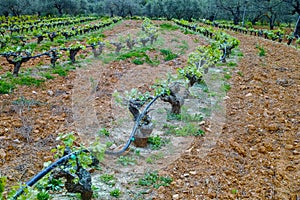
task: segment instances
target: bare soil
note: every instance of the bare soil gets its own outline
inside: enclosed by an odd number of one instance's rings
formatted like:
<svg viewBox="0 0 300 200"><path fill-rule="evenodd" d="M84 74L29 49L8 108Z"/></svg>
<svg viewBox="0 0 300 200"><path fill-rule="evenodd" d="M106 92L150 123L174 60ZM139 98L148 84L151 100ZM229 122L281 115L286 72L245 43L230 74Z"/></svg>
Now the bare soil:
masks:
<svg viewBox="0 0 300 200"><path fill-rule="evenodd" d="M162 171L163 174L168 174L174 178L173 184L169 187L162 187L155 191L156 199L300 199L300 176L299 171L300 148L299 144L300 128L299 102L300 78L299 64L300 60L300 54L299 50L280 44L268 41L260 38L230 33L241 41L240 48L245 55L240 61L230 82L232 86L226 97L226 119L222 130L215 146L213 146L207 155L202 155L203 141L195 139L190 149L176 161ZM261 45L266 49L266 56L258 57L257 43ZM211 118L211 122L217 119Z"/></svg>

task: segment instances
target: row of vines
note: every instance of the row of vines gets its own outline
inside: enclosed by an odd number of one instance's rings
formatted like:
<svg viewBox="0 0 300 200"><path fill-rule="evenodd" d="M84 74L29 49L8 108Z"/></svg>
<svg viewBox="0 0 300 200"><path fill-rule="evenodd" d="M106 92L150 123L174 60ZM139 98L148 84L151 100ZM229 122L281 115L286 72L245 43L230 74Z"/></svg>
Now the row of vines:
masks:
<svg viewBox="0 0 300 200"><path fill-rule="evenodd" d="M239 41L235 38L220 31L215 31L210 28L201 27L183 20L174 20L172 21L184 30L188 30L196 34L200 34L210 39L210 44L205 46L200 46L188 56L187 65L178 69L177 73L167 80L163 80L152 86L152 95L148 92L144 93L138 92L138 95L129 100L128 110L132 113L135 124L128 140L124 148L117 152L105 150L97 139L90 147L74 145L76 139L73 133L60 135L58 139L62 140L62 144L52 151L56 154L57 161L53 163L47 163L42 171L18 189L11 191L8 198L15 199L49 199L50 195L48 191L55 190L52 186L56 184L52 183L59 178L65 178L64 184L68 192L73 193L80 193L82 199L91 199L93 194L91 176L88 169L92 167L96 167L103 158L104 154L109 154L120 155L128 148L131 143L140 138L136 135L137 129L144 136L149 136L153 130L151 119L148 112L154 101L161 100L171 105L171 114L177 115L181 113L181 108L184 103L185 97L178 94L178 85L183 84L187 91L196 84L205 84L203 77L210 67L214 67L219 62L226 62L226 58L230 56L232 50L239 46ZM115 46L115 53L118 54L122 48L128 47L129 50L133 49L135 44L140 43L145 47L149 41L152 45L157 40L158 36L157 27L148 19L144 19L142 26L145 36L141 38L136 39L129 37L123 42L122 41L114 42L115 41L104 42L102 37L92 37L86 40L86 45L78 42L67 47L63 46L52 48L44 52L34 53L27 48L34 43L25 41L24 46L18 46L14 41L12 32L7 29L4 34L11 34L9 41L12 45L1 47L1 55L10 63L14 65L14 75L17 75L22 63L27 62L28 60L42 56L47 56L51 58L51 62L54 68L56 62L60 57L60 51L68 51L71 61L75 63L75 57L78 51L91 47L95 56L101 55L103 48L109 44ZM121 19L119 18L105 19L99 27L107 26ZM79 29L74 29L72 34L81 34ZM0 186L4 185L5 178L0 178ZM4 191L0 188L0 194ZM38 44L37 40L34 44Z"/></svg>
<svg viewBox="0 0 300 200"><path fill-rule="evenodd" d="M260 29L256 29L252 27L247 28L242 26L229 24L224 22L211 22L207 20L204 20L203 23L217 28L230 30L233 31L246 34L250 34L251 35L260 37L281 43L285 40L286 40L287 45L289 45L293 44L297 47L299 48L300 44L300 37L299 35L295 35L294 31L289 33L284 29L280 28L276 30Z"/></svg>

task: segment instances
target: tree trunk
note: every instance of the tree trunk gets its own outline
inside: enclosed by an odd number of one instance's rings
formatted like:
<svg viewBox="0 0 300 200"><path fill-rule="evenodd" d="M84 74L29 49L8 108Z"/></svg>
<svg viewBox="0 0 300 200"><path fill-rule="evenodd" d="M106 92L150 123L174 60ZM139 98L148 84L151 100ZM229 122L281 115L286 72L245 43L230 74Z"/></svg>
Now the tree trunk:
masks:
<svg viewBox="0 0 300 200"><path fill-rule="evenodd" d="M298 38L300 37L300 15L299 15L296 25L294 33L294 35L297 39Z"/></svg>
<svg viewBox="0 0 300 200"><path fill-rule="evenodd" d="M18 73L21 67L22 62L20 61L16 62L14 64L13 74L14 76L18 76Z"/></svg>
<svg viewBox="0 0 300 200"><path fill-rule="evenodd" d="M71 49L69 50L70 56L69 57L72 63L74 64L76 60L75 58L76 54L80 51L80 48L75 48L77 49Z"/></svg>
<svg viewBox="0 0 300 200"><path fill-rule="evenodd" d="M234 15L234 25L238 25L240 20L238 15Z"/></svg>
<svg viewBox="0 0 300 200"><path fill-rule="evenodd" d="M170 88L170 95L162 96L161 99L162 101L167 102L171 104L171 114L173 114L177 115L181 113L181 107L184 103L184 98L182 97L178 94L176 93L180 90L178 85L175 85Z"/></svg>
<svg viewBox="0 0 300 200"><path fill-rule="evenodd" d="M54 4L54 6L57 10L60 16L62 16L63 15L62 6L58 4Z"/></svg>
<svg viewBox="0 0 300 200"><path fill-rule="evenodd" d="M275 20L271 17L269 20L269 22L270 30L274 30L275 22L274 24Z"/></svg>

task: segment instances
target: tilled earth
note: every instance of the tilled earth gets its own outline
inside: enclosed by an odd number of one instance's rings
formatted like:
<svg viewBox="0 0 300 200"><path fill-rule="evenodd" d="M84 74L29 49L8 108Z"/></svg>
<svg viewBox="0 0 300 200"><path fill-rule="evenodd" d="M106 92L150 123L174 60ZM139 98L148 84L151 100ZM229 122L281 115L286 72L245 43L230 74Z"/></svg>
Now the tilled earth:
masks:
<svg viewBox="0 0 300 200"><path fill-rule="evenodd" d="M202 139L195 138L190 147L183 150L183 154L174 162L161 170L160 174L171 176L174 180L169 187L161 187L149 193L149 198L162 199L300 199L300 193L300 127L300 95L300 52L294 48L255 37L231 33L241 41L240 48L244 55L232 72L231 89L224 98L221 119L217 113L209 118L211 128ZM8 184L13 185L20 181L26 181L41 169L44 161L53 160L50 150L57 145L56 138L59 132L68 132L73 131L80 136L90 133L102 127L110 127L117 115L113 107L112 93L116 88L126 90L137 88L145 92L156 78L163 78L167 72L174 72L178 66L185 66L186 54L173 62L167 62L155 67L139 66L139 68L127 61L114 62L104 66L100 61L95 61L91 66L87 64L65 77L58 77L52 81L48 81L41 87L18 87L13 94L0 96L0 174L8 177ZM140 28L140 22L126 21L111 30L107 30L104 34L112 38L117 38L116 33L123 33ZM162 36L166 41L171 41L176 37L186 40L189 46L189 52L193 50L196 46L206 44L202 41L195 43L196 36L191 35L185 36L178 31L172 36L166 34ZM259 57L257 45L263 46L266 51L266 56ZM139 84L132 80L126 81L121 78L126 76L136 78ZM175 51L170 42L164 44ZM153 71L152 76L147 76Z"/></svg>
<svg viewBox="0 0 300 200"><path fill-rule="evenodd" d="M282 44L275 43L259 38L237 34L231 34L241 40L240 49L245 55L240 61L230 82L232 86L226 97L226 120L221 133L216 144L207 155L201 155L202 141L195 139L190 151L182 155L176 162L164 169L162 173L170 175L174 180L170 187L162 187L155 191L157 199L291 199L295 200L300 198L300 95L300 51ZM262 45L266 51L266 56L259 57L256 45Z"/></svg>

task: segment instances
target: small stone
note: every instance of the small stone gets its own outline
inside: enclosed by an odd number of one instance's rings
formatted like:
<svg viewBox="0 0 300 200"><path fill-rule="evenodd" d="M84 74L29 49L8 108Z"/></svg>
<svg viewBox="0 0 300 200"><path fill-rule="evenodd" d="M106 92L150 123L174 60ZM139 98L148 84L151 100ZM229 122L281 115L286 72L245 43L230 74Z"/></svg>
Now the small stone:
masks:
<svg viewBox="0 0 300 200"><path fill-rule="evenodd" d="M295 155L300 155L300 152L296 150L294 150L293 153Z"/></svg>
<svg viewBox="0 0 300 200"><path fill-rule="evenodd" d="M239 153L240 155L245 156L246 156L246 152L244 148L238 143L232 140L231 139L230 144L233 148L233 149Z"/></svg>
<svg viewBox="0 0 300 200"><path fill-rule="evenodd" d="M54 94L55 93L51 90L48 90L47 93L49 96L53 96Z"/></svg>
<svg viewBox="0 0 300 200"><path fill-rule="evenodd" d="M249 93L244 96L246 97L251 97L252 95L252 93Z"/></svg>
<svg viewBox="0 0 300 200"><path fill-rule="evenodd" d="M250 133L254 133L256 131L256 127L253 125L251 124L247 126L249 134Z"/></svg>
<svg viewBox="0 0 300 200"><path fill-rule="evenodd" d="M260 146L258 149L259 154L260 153L264 153L262 154L266 153L266 148L264 146Z"/></svg>
<svg viewBox="0 0 300 200"><path fill-rule="evenodd" d="M21 143L19 139L15 139L15 140L12 141L19 144Z"/></svg>
<svg viewBox="0 0 300 200"><path fill-rule="evenodd" d="M204 128L206 132L210 132L211 134L212 130L209 128Z"/></svg>
<svg viewBox="0 0 300 200"><path fill-rule="evenodd" d="M196 175L198 173L195 171L190 171L189 173L192 175Z"/></svg>
<svg viewBox="0 0 300 200"><path fill-rule="evenodd" d="M5 159L6 155L5 150L4 149L0 149L0 159Z"/></svg>
<svg viewBox="0 0 300 200"><path fill-rule="evenodd" d="M279 128L277 124L272 123L268 125L267 128L269 131L277 131Z"/></svg>
<svg viewBox="0 0 300 200"><path fill-rule="evenodd" d="M182 175L185 177L189 177L189 175L190 174L186 173Z"/></svg>
<svg viewBox="0 0 300 200"><path fill-rule="evenodd" d="M293 149L293 145L287 145L284 147L288 150L292 150Z"/></svg>
<svg viewBox="0 0 300 200"><path fill-rule="evenodd" d="M200 126L205 124L206 122L205 121L201 121L199 124Z"/></svg>
<svg viewBox="0 0 300 200"><path fill-rule="evenodd" d="M115 149L116 148L117 148L116 144L112 144L109 148L111 150Z"/></svg>
<svg viewBox="0 0 300 200"><path fill-rule="evenodd" d="M32 91L33 94L37 94L37 92L36 91Z"/></svg>
<svg viewBox="0 0 300 200"><path fill-rule="evenodd" d="M297 169L293 166L287 166L286 169L288 171L295 171Z"/></svg>
<svg viewBox="0 0 300 200"><path fill-rule="evenodd" d="M36 129L32 132L37 133L41 132L37 129Z"/></svg>
<svg viewBox="0 0 300 200"><path fill-rule="evenodd" d="M174 194L172 197L173 200L175 200L179 199L179 194Z"/></svg>
<svg viewBox="0 0 300 200"><path fill-rule="evenodd" d="M264 143L264 147L267 149L265 150L269 152L273 151L273 147L271 143Z"/></svg>

